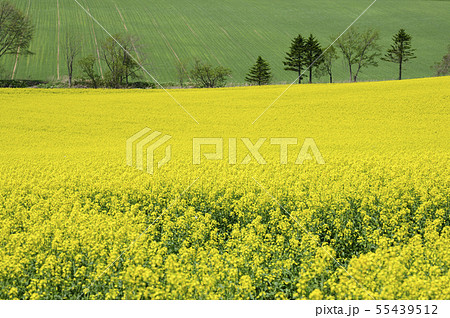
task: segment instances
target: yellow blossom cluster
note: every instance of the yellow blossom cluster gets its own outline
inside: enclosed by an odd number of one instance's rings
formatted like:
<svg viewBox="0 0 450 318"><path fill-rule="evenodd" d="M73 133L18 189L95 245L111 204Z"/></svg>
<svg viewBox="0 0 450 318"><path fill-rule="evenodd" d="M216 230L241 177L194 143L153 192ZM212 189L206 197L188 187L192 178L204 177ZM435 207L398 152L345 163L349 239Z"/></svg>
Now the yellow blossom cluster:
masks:
<svg viewBox="0 0 450 318"><path fill-rule="evenodd" d="M0 134L0 299L448 299L450 295L450 158L448 122L449 78L402 82L295 86L252 127L251 120L257 117L280 87L174 91L175 96L202 122L200 127L181 111L170 104L164 91L140 91L2 90ZM311 160L300 166L293 163L300 147L293 147L287 164L278 164L279 152L268 144L260 149L268 164L229 165L227 161L202 161L201 165L192 165L192 137L248 137L254 141L261 137L314 137L326 163L322 166ZM125 140L145 126L172 135L173 160L152 176L125 164ZM238 158L248 154L240 147ZM207 128L207 119L217 124Z"/></svg>

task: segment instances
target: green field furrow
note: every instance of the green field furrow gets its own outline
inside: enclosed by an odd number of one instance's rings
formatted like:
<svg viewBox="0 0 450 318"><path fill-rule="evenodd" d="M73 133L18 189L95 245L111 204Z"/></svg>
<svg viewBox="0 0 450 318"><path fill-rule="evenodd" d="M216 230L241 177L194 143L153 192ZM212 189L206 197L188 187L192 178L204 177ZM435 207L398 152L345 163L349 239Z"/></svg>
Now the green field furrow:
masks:
<svg viewBox="0 0 450 318"><path fill-rule="evenodd" d="M324 0L249 1L161 0L150 1L138 0L86 0L79 2L89 9L93 15L111 34L126 33L124 22L129 33L139 37L138 51L145 59L145 66L160 82L177 81L175 66L178 60L193 62L197 58L231 68L233 83L243 83L246 72L259 54L271 64L275 82L289 82L295 79L295 74L284 71L282 61L293 37L300 33L304 35L315 34L323 46L328 46L332 36L337 36L370 4L371 0L344 0L340 1ZM443 56L450 41L449 35L450 23L450 1L398 0L378 0L356 24L360 27L371 27L380 31L380 44L384 52L389 45L393 34L400 28L405 28L413 37L413 42L418 58L405 65L404 78L432 76L431 66ZM20 57L15 74L16 79L55 79L57 75L57 0L31 1L29 12L37 29L31 47L35 55L27 57ZM83 42L83 55L97 54L90 18L73 0L59 0L61 22L60 37L70 31L80 35ZM395 65L380 61L379 67L362 70L360 80L379 80L395 78L397 71ZM10 55L1 61L6 71L4 77L11 77L16 57ZM347 73L342 61L337 61L335 69L336 81L347 81ZM94 29L99 44L108 36L96 23ZM12 0L21 9L27 11L29 0ZM63 64L59 66L62 78L67 74Z"/></svg>

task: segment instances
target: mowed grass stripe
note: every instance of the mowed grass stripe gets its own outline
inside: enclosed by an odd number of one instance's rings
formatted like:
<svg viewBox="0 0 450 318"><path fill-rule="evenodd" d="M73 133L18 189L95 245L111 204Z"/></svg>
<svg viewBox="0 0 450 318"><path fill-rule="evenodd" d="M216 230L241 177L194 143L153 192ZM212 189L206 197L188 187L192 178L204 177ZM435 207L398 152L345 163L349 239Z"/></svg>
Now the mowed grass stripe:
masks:
<svg viewBox="0 0 450 318"><path fill-rule="evenodd" d="M160 81L176 81L176 54L180 60L193 60L197 58L232 68L234 81L243 82L246 73L258 55L263 56L272 66L274 77L277 82L291 81L296 74L284 71L282 61L293 37L300 33L307 37L311 33L315 34L324 47L331 43L330 37L341 32L369 5L371 1L347 0L337 1L290 0L275 2L267 0L247 1L230 0L226 2L214 0L208 1L155 0L150 3L142 0L105 0L87 0L80 3L88 7L93 15L112 33L125 33L122 19L118 16L116 5L120 10L129 33L140 36L139 47L153 75ZM372 27L380 30L380 46L385 50L389 47L392 35L402 27L413 35L413 42L418 58L405 65L405 78L429 76L433 73L430 67L445 55L448 38L450 1L384 0L377 3L355 24L360 27ZM16 78L30 78L50 79L56 77L56 0L42 0L37 3L32 2L30 12L36 27L36 33L32 45L36 55L27 58L28 67L17 66ZM61 15L65 17L62 27L86 34L90 33L80 27L79 13L86 15L73 1L60 1ZM381 61L378 68L369 68L359 75L361 80L378 80L395 78L397 67L393 64ZM341 60L336 63L334 78L338 81L347 81L347 71ZM8 57L2 61L11 77L15 57ZM97 54L94 42L82 44L86 54ZM107 36L99 27L95 26L98 43ZM25 11L27 1L12 0ZM67 75L61 68L61 76Z"/></svg>

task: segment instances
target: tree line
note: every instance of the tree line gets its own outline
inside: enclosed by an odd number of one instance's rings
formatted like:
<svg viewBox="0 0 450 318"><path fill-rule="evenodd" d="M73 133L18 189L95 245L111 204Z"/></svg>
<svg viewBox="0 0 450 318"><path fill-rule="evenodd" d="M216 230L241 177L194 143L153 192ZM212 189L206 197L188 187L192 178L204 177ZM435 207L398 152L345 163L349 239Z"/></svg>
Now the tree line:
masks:
<svg viewBox="0 0 450 318"><path fill-rule="evenodd" d="M412 37L404 29L400 29L393 37L393 43L383 57L381 54L381 50L378 44L379 34L376 30L368 29L364 31L359 31L356 27L351 27L348 31L334 41L334 47L333 45L323 49L315 36L311 34L306 38L300 34L292 40L290 48L283 62L286 71L291 71L297 74L298 83L301 84L303 79L308 78L309 83L313 83L313 77L327 75L331 84L333 81L333 66L339 57L343 59L349 74L349 81L356 82L362 69L372 66L378 66L377 59L380 55L382 60L398 64L399 70L398 80L402 80L402 70L405 63L412 59L416 58L411 43ZM270 77L268 77L270 70L266 61L259 56L255 65L250 71L247 80L258 85L270 83Z"/></svg>
<svg viewBox="0 0 450 318"><path fill-rule="evenodd" d="M398 64L398 79L402 80L404 64L417 57L412 46L412 36L402 28L393 36L391 45L383 55L378 42L380 38L378 31L371 29L362 30L352 27L336 40L332 36L333 45L324 48L312 33L306 38L300 34L293 39L282 63L286 71L295 72L299 85L306 79L312 84L315 77L327 76L329 82L333 83L333 71L336 61L341 57L348 71L349 81L356 82L363 69L378 66L379 60ZM155 85L141 81L141 68L146 65L146 59L139 47L137 37L126 34L117 34L102 41L96 53L80 57L82 44L80 37L72 33L67 33L62 45L68 77L68 84L71 88L74 83L74 71L77 67L83 76L75 83L82 86L119 88L124 87L150 87ZM35 31L30 18L8 1L2 1L0 5L0 59L6 55L25 55L34 54L28 50ZM217 66L196 59L191 68L185 61L178 60L176 66L179 85L182 87L186 85L203 88L226 86L227 79L231 77L231 70L221 65ZM255 63L249 70L244 80L251 85L269 85L273 79L270 64L259 55ZM449 75L450 45L447 54L433 67L437 76ZM101 68L101 61L107 67L104 73Z"/></svg>

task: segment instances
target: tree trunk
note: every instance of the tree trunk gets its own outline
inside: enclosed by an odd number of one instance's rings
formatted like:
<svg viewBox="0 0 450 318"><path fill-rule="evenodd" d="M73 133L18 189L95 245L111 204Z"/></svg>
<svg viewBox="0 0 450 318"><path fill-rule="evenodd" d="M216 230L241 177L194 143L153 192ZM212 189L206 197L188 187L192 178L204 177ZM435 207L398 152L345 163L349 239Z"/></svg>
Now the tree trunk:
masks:
<svg viewBox="0 0 450 318"><path fill-rule="evenodd" d="M329 73L329 78L331 84L333 81L332 77L332 73Z"/></svg>
<svg viewBox="0 0 450 318"><path fill-rule="evenodd" d="M299 69L298 74L298 84L301 84L301 69Z"/></svg>
<svg viewBox="0 0 450 318"><path fill-rule="evenodd" d="M350 63L349 65L349 70L350 78L350 82L354 81L353 80L352 67Z"/></svg>
<svg viewBox="0 0 450 318"><path fill-rule="evenodd" d="M402 60L400 57L399 68L399 76L398 80L401 80L402 78Z"/></svg>
<svg viewBox="0 0 450 318"><path fill-rule="evenodd" d="M68 66L68 70L69 84L69 88L73 87L72 86L72 78L73 70L73 66L71 62L69 62Z"/></svg>
<svg viewBox="0 0 450 318"><path fill-rule="evenodd" d="M309 68L309 82L311 85L312 81L312 64Z"/></svg>

